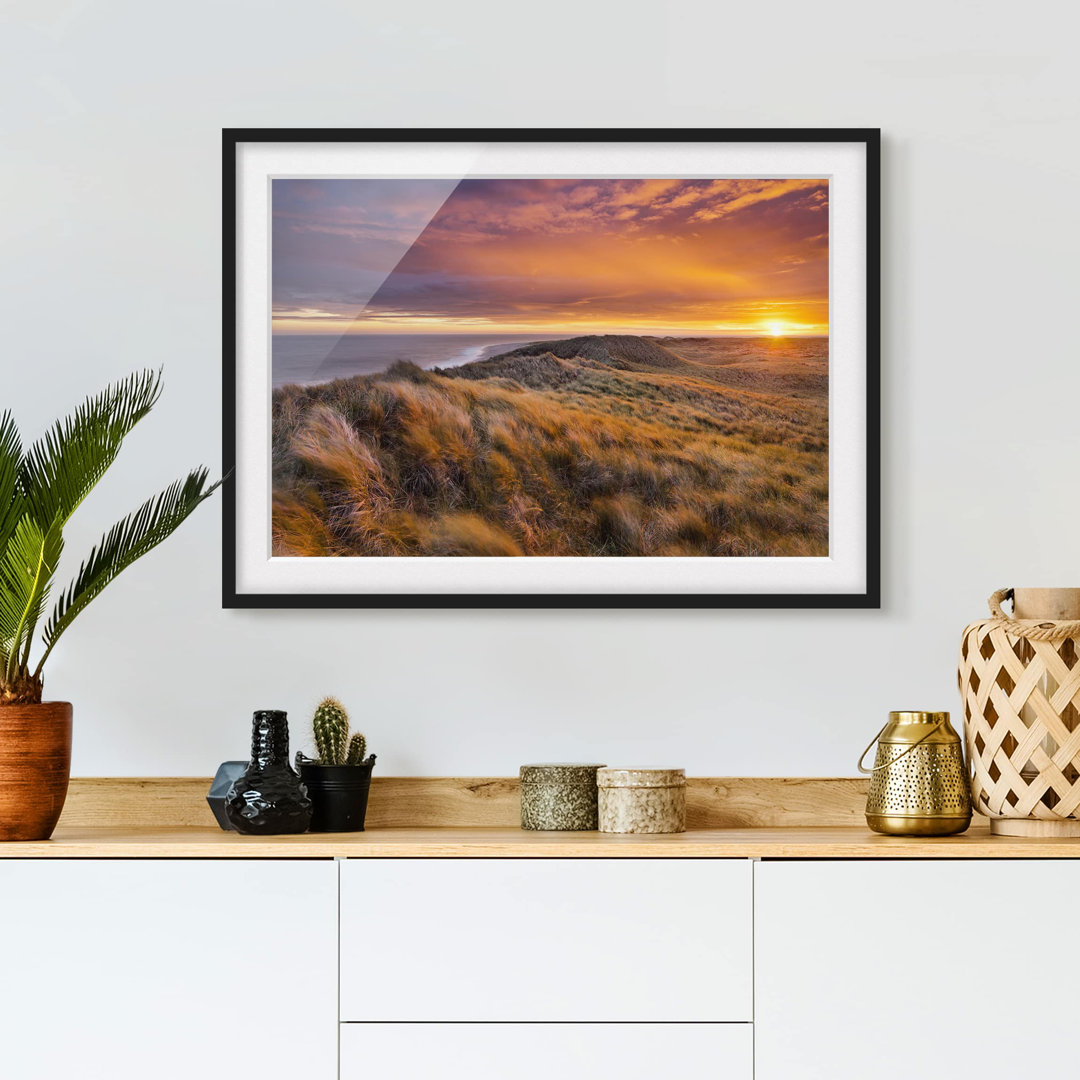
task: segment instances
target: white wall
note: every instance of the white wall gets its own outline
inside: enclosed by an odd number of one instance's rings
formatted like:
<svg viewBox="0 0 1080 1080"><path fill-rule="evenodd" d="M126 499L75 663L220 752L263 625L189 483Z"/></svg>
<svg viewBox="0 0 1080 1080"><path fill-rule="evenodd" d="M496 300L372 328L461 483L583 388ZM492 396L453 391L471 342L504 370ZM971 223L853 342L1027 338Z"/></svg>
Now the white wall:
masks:
<svg viewBox="0 0 1080 1080"><path fill-rule="evenodd" d="M9 0L0 11L0 207L1 404L14 406L29 435L106 381L139 366L165 364L166 396L71 530L68 553L76 556L108 523L194 462L219 463L219 129L223 126L881 126L884 130L884 609L880 612L371 612L238 612L219 609L219 504L203 508L174 539L120 579L67 636L48 672L47 695L76 703L75 774L208 774L221 759L244 756L252 707L287 707L296 722L321 694L335 692L353 707L386 774L512 774L524 760L574 759L683 765L693 774L853 774L856 754L894 707L956 708L955 655L964 623L984 613L986 595L1003 584L1077 584L1076 356L1078 111L1075 71L1076 9L1061 4L909 0L907 4L821 3L619 5L553 0L540 4L306 2L302 3Z"/></svg>

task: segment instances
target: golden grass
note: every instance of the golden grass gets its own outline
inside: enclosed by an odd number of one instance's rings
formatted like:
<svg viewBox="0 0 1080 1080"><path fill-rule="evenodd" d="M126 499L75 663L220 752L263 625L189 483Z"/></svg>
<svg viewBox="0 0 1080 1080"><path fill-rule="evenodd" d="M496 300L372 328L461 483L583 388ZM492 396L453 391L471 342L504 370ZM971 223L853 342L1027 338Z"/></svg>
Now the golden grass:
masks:
<svg viewBox="0 0 1080 1080"><path fill-rule="evenodd" d="M440 555L824 556L828 549L827 373L778 371L774 388L766 366L749 376L678 355L676 342L660 345L647 339L590 338L530 348L442 373L399 363L385 373L275 391L273 403L274 552L281 555L409 556Z"/></svg>

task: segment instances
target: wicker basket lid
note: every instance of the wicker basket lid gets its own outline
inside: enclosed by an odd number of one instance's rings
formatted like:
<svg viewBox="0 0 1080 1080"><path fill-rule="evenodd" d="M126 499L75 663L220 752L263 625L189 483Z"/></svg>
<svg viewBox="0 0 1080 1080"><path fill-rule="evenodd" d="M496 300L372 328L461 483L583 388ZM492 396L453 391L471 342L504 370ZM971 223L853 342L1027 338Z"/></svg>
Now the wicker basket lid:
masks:
<svg viewBox="0 0 1080 1080"><path fill-rule="evenodd" d="M520 766L520 780L522 784L595 784L597 771L605 767L601 764L563 763L541 763Z"/></svg>
<svg viewBox="0 0 1080 1080"><path fill-rule="evenodd" d="M650 769L628 768L609 768L605 767L600 769L597 775L598 786L604 788L659 788L684 786L686 782L684 769Z"/></svg>

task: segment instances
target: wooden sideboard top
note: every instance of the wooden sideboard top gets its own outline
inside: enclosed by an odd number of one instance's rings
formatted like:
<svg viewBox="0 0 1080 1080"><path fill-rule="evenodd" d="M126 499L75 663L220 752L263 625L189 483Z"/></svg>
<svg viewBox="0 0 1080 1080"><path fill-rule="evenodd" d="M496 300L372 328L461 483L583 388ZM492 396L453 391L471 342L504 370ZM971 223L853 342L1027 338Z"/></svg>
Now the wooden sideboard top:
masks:
<svg viewBox="0 0 1080 1080"><path fill-rule="evenodd" d="M670 835L620 835L597 833L535 833L513 828L379 828L353 834L310 834L276 837L246 837L205 826L162 828L140 827L60 827L50 842L0 843L0 858L573 858L756 858L761 859L872 858L1080 858L1080 839L1023 839L992 836L981 822L961 836L928 839L885 837L858 826L697 829Z"/></svg>
<svg viewBox="0 0 1080 1080"><path fill-rule="evenodd" d="M687 819L690 829L744 828L762 826L829 826L863 824L868 781L860 779L748 778L690 778L687 782ZM515 778L481 777L376 777L372 781L367 817L367 828L518 828L520 821L519 781ZM210 778L73 778L59 828L88 826L166 828L214 825L206 800Z"/></svg>
<svg viewBox="0 0 1080 1080"><path fill-rule="evenodd" d="M532 833L519 830L519 782L508 778L375 778L372 784L366 833L257 838L223 832L217 827L205 800L209 778L74 778L60 823L51 842L0 843L0 858L251 858L480 857L835 858L1080 858L1080 838L1041 839L992 836L981 818L962 836L930 839L882 837L865 826L866 780L839 778L688 778L688 832L674 835L619 835L596 833Z"/></svg>

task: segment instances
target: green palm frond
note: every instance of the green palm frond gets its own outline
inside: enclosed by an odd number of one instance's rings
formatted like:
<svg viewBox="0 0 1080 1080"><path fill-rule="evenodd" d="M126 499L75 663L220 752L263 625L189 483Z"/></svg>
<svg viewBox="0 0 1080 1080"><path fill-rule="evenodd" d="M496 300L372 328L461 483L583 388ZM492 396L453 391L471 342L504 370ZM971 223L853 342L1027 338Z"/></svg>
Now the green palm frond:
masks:
<svg viewBox="0 0 1080 1080"><path fill-rule="evenodd" d="M21 439L11 411L5 411L0 417L0 550L4 549L22 513L23 504L18 486L18 481L22 456L22 448Z"/></svg>
<svg viewBox="0 0 1080 1080"><path fill-rule="evenodd" d="M220 481L207 486L208 470L202 468L189 474L185 480L179 480L114 525L91 552L78 574L58 600L44 630L45 651L35 673L39 674L56 641L79 613L121 572L169 536L190 514L194 509L220 486Z"/></svg>
<svg viewBox="0 0 1080 1080"><path fill-rule="evenodd" d="M30 654L38 625L42 621L63 547L63 530L70 517L113 463L127 434L152 408L161 393L161 372L145 371L133 375L85 401L71 416L58 421L26 451L10 412L0 413L0 705L33 703L41 700L43 666L58 638L84 608L122 571L168 537L221 483L208 485L208 472L204 468L188 474L116 524L93 549L74 580L56 602L44 632L44 655L31 673Z"/></svg>
<svg viewBox="0 0 1080 1080"><path fill-rule="evenodd" d="M152 408L161 393L161 372L144 371L133 375L85 401L71 416L56 422L50 430L28 450L21 464L18 481L27 508L43 531L58 517L65 522L105 473L115 458L126 435Z"/></svg>
<svg viewBox="0 0 1080 1080"><path fill-rule="evenodd" d="M22 664L25 668L33 631L42 615L52 577L55 572L63 546L62 531L58 520L44 531L29 513L19 520L0 558L0 650L3 654L5 680L15 678L20 662L20 649L23 653Z"/></svg>

